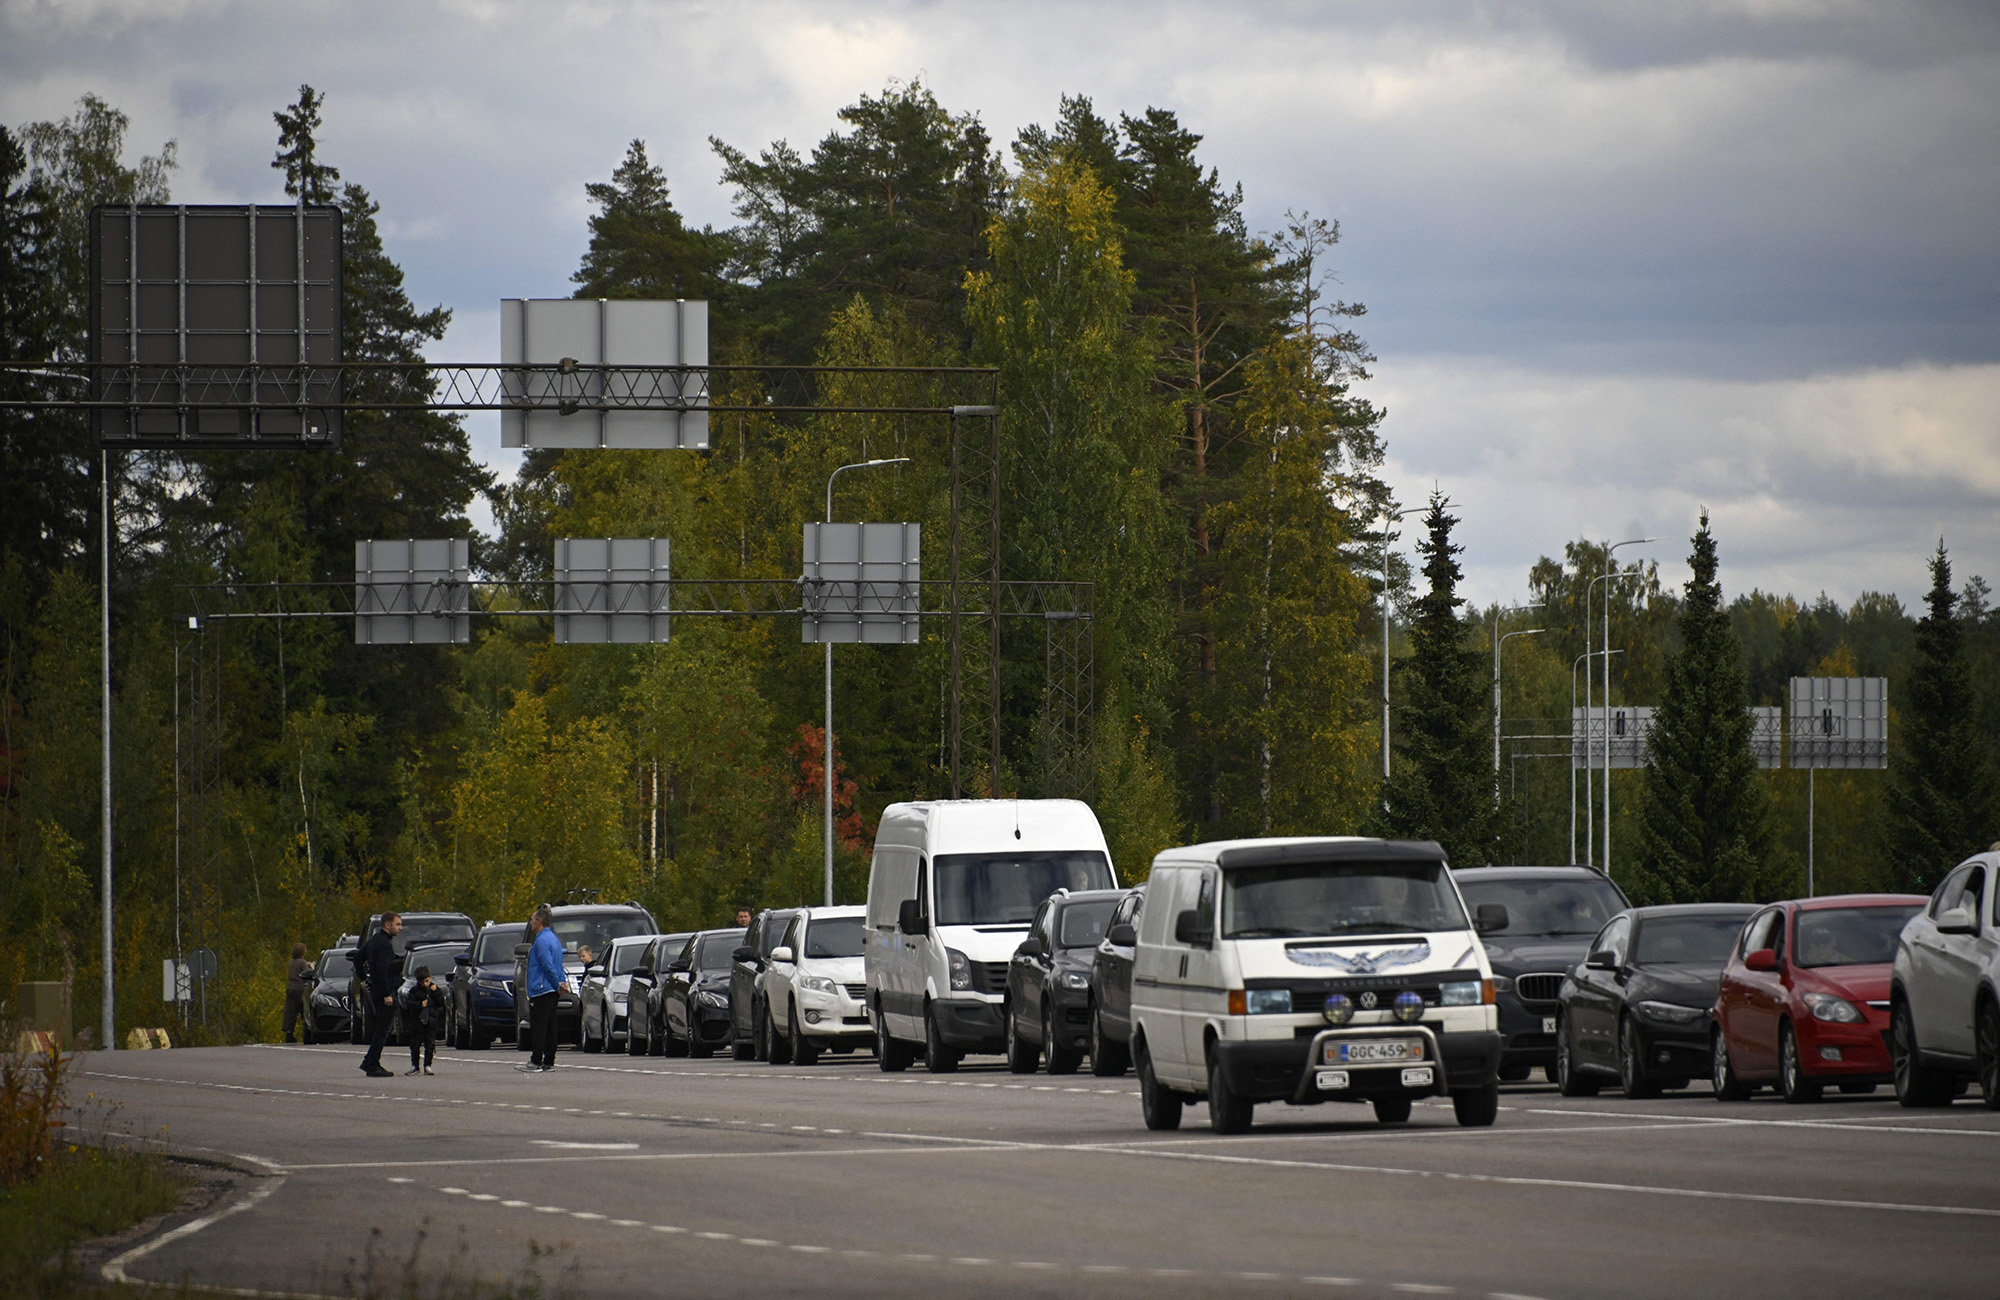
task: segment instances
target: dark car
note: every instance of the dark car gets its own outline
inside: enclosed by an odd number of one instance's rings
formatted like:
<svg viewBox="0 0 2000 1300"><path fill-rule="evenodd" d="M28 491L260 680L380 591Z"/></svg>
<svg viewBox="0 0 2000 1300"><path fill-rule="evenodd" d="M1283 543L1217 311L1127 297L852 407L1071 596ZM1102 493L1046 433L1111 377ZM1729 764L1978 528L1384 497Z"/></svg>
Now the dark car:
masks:
<svg viewBox="0 0 2000 1300"><path fill-rule="evenodd" d="M635 901L622 904L583 904L552 907L550 926L563 947L566 988L558 997L556 1020L557 1041L581 1046L582 1026L579 997L580 983L585 964L579 950L587 947L595 958L609 951L611 939L656 933L658 928L649 912ZM529 1046L528 1025L529 1003L526 987L526 969L529 944L525 939L514 948L514 1017L517 1048L526 1051Z"/></svg>
<svg viewBox="0 0 2000 1300"><path fill-rule="evenodd" d="M736 1060L763 1059L765 1045L763 1030L767 1011L762 977L768 965L771 952L780 942L798 909L766 909L754 918L733 960L729 990L732 1052Z"/></svg>
<svg viewBox="0 0 2000 1300"><path fill-rule="evenodd" d="M353 1014L351 1001L353 972L350 945L322 950L314 970L312 989L308 993L301 1031L304 1043L336 1042L349 1036Z"/></svg>
<svg viewBox="0 0 2000 1300"><path fill-rule="evenodd" d="M1596 1094L1606 1076L1619 1079L1628 1098L1645 1098L1709 1075L1711 1064L1710 1016L1724 964L1756 906L1732 904L1695 904L1632 908L1618 914L1592 939L1586 958L1568 974L1560 991L1556 1031L1558 1082L1566 1097Z"/></svg>
<svg viewBox="0 0 2000 1300"><path fill-rule="evenodd" d="M685 947L692 933L682 932L658 937L649 944L632 974L628 1003L628 1050L630 1054L661 1056L665 1050L666 1036L661 1006L661 995L667 980L668 967Z"/></svg>
<svg viewBox="0 0 2000 1300"><path fill-rule="evenodd" d="M392 940L392 950L400 960L411 946L433 943L456 943L469 947L477 928L469 915L452 912L402 912L403 928ZM350 958L358 962L358 945L365 942L380 930L385 913L377 913L370 916ZM367 1042L366 1017L354 1016L350 1030L350 1041L357 1044ZM361 975L357 964L350 978L349 993L351 1005L361 1006Z"/></svg>
<svg viewBox="0 0 2000 1300"><path fill-rule="evenodd" d="M1612 917L1631 905L1620 889L1598 868L1583 866L1518 866L1457 869L1453 873L1468 907L1478 916L1484 904L1505 908L1505 922L1497 928L1482 928L1481 937L1494 974L1499 1026L1503 1044L1499 1075L1502 1081L1525 1081L1534 1067L1542 1067L1550 1081L1556 1081L1556 1023L1559 994L1568 972L1586 957L1589 941Z"/></svg>
<svg viewBox="0 0 2000 1300"><path fill-rule="evenodd" d="M1093 1075L1109 1077L1121 1076L1130 1066L1131 984L1138 920L1143 909L1145 885L1130 889L1114 910L1111 921L1093 956L1090 976L1091 1024L1090 1055Z"/></svg>
<svg viewBox="0 0 2000 1300"><path fill-rule="evenodd" d="M518 923L492 923L480 929L465 961L457 965L451 988L449 1025L446 1037L448 1044L463 1051L487 1049L496 1038L511 1040L515 1032L513 980L515 967L514 948L525 940L526 926Z"/></svg>
<svg viewBox="0 0 2000 1300"><path fill-rule="evenodd" d="M660 993L662 1016L666 1032L665 1054L705 1058L729 1043L731 1032L729 986L735 951L742 944L747 930L734 928L697 932L671 961L666 981Z"/></svg>
<svg viewBox="0 0 2000 1300"><path fill-rule="evenodd" d="M400 969L400 980L396 995L396 1014L391 1024L390 1041L401 1044L410 1041L413 1031L407 1016L411 992L420 980L422 970L427 969L436 985L448 1002L457 959L466 955L466 947L458 942L412 946L406 949Z"/></svg>
<svg viewBox="0 0 2000 1300"><path fill-rule="evenodd" d="M1039 905L1025 940L1016 949L1008 965L1004 1008L1006 1053L1012 1073L1033 1073L1039 1059L1045 1057L1049 1074L1074 1074L1090 1044L1091 969L1099 944L1105 937L1114 912L1127 895L1122 890L1058 891Z"/></svg>

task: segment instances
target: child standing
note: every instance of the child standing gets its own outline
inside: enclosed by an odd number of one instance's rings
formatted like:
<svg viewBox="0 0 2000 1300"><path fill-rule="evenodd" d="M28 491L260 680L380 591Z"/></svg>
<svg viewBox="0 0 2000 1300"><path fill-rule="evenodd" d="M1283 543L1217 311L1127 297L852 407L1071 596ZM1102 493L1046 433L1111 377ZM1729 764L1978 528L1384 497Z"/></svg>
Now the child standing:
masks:
<svg viewBox="0 0 2000 1300"><path fill-rule="evenodd" d="M444 993L435 983L428 966L420 966L417 973L419 978L408 996L406 1019L412 1064L409 1075L431 1075L437 1031L441 1027L444 1015Z"/></svg>

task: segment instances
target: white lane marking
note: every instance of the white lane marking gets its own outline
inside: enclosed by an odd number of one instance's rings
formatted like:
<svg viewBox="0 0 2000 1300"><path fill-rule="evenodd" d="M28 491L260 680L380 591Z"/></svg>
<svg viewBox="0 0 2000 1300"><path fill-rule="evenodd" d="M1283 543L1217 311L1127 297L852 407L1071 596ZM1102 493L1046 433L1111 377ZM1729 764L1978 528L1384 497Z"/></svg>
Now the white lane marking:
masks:
<svg viewBox="0 0 2000 1300"><path fill-rule="evenodd" d="M385 1180L393 1184L408 1184L414 1181L411 1177L390 1177Z"/></svg>
<svg viewBox="0 0 2000 1300"><path fill-rule="evenodd" d="M1780 1120L1730 1115L1682 1115L1635 1112L1611 1112L1549 1108L1521 1108L1521 1113L1616 1120L1624 1118L1655 1120L1672 1120L1688 1126L1727 1127L1761 1127L1903 1134L1924 1134L1957 1136L2000 1137L2000 1129L1986 1128L1875 1126L1894 1116L1831 1120L1807 1119Z"/></svg>
<svg viewBox="0 0 2000 1300"><path fill-rule="evenodd" d="M533 1140L531 1144L553 1149L574 1150L623 1151L638 1150L639 1143L634 1142L603 1142L599 1143L556 1140Z"/></svg>
<svg viewBox="0 0 2000 1300"><path fill-rule="evenodd" d="M814 1160L878 1156L946 1155L991 1152L1080 1150L1094 1152L1111 1148L1044 1144L981 1142L963 1145L870 1147L817 1150L728 1151L708 1152L607 1152L570 1155L446 1158L427 1160L307 1163L286 1167L288 1172L386 1168L452 1168L570 1163L769 1160Z"/></svg>
<svg viewBox="0 0 2000 1300"><path fill-rule="evenodd" d="M249 1209L267 1199L284 1185L283 1177L273 1177L252 1188L245 1196L219 1211L191 1221L113 1257L102 1266L100 1274L104 1281L117 1285L151 1285L144 1280L131 1277L126 1271L127 1266L170 1243L194 1235L222 1219Z"/></svg>

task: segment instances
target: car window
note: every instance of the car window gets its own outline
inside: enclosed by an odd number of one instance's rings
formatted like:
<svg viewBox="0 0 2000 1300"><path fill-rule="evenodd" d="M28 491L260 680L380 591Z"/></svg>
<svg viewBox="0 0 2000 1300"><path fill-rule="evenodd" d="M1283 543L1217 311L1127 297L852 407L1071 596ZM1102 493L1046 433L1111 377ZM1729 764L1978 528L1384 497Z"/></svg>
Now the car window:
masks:
<svg viewBox="0 0 2000 1300"><path fill-rule="evenodd" d="M1038 907L1031 929L1031 936L1040 941L1044 951L1050 950L1053 946L1050 930L1050 921L1054 906L1052 900L1046 900Z"/></svg>
<svg viewBox="0 0 2000 1300"><path fill-rule="evenodd" d="M905 847L883 846L877 848L870 890L869 925L882 929L893 928L897 922L900 905L903 901L917 897L921 858L915 851Z"/></svg>
<svg viewBox="0 0 2000 1300"><path fill-rule="evenodd" d="M1967 908L1976 926L1981 915L1980 903L1986 873L1983 865L1975 865L1967 874L1961 888L1959 898L1949 906Z"/></svg>
<svg viewBox="0 0 2000 1300"><path fill-rule="evenodd" d="M1172 913L1180 881L1186 872L1180 869L1155 869L1149 884L1148 895L1162 901L1157 908L1144 911L1140 914L1141 942L1150 945L1164 944L1168 938L1165 917Z"/></svg>
<svg viewBox="0 0 2000 1300"><path fill-rule="evenodd" d="M1929 915L1934 919L1950 905L1946 899L1956 900L1960 894L1963 876L1970 871L1970 866L1961 866L1948 875L1939 885L1933 894L1929 908Z"/></svg>
<svg viewBox="0 0 2000 1300"><path fill-rule="evenodd" d="M1071 902L1062 910L1058 924L1059 946L1066 949L1094 947L1104 938L1109 927L1114 909L1119 904L1114 900Z"/></svg>
<svg viewBox="0 0 2000 1300"><path fill-rule="evenodd" d="M1616 964L1621 965L1625 963L1631 924L1629 917L1618 917L1608 924L1592 944L1591 953L1608 952Z"/></svg>
<svg viewBox="0 0 2000 1300"><path fill-rule="evenodd" d="M1040 903L1059 889L1082 890L1110 889L1115 885L1107 857L1095 849L938 855L932 862L936 886L933 921L937 925L1023 924L1032 920Z"/></svg>
<svg viewBox="0 0 2000 1300"><path fill-rule="evenodd" d="M1776 961L1781 965L1785 963L1787 951L1787 924L1781 908L1771 932L1771 944Z"/></svg>
<svg viewBox="0 0 2000 1300"><path fill-rule="evenodd" d="M1460 877L1459 884L1467 905L1475 909L1484 903L1498 903L1508 910L1508 926L1488 933L1542 936L1582 936L1596 933L1610 918L1628 906L1616 888L1607 881L1597 878L1527 879L1496 880Z"/></svg>
<svg viewBox="0 0 2000 1300"><path fill-rule="evenodd" d="M1796 919L1796 964L1805 967L1886 964L1893 962L1901 930L1918 909L1916 905L1886 906L1803 910Z"/></svg>
<svg viewBox="0 0 2000 1300"><path fill-rule="evenodd" d="M1777 920L1781 913L1775 909L1758 914L1743 931L1738 948L1739 959L1753 952L1769 947L1771 933Z"/></svg>
<svg viewBox="0 0 2000 1300"><path fill-rule="evenodd" d="M777 946L791 945L796 953L801 917L798 913L776 913L771 915L760 940L753 942L746 938L745 945L756 947L760 957L768 959Z"/></svg>
<svg viewBox="0 0 2000 1300"><path fill-rule="evenodd" d="M1637 926L1631 965L1721 965L1738 941L1744 923L1741 917L1691 916L1658 916L1645 919Z"/></svg>
<svg viewBox="0 0 2000 1300"><path fill-rule="evenodd" d="M1445 864L1437 861L1343 861L1292 863L1232 870L1225 900L1224 937L1239 938L1450 931L1470 928ZM1213 875L1204 878L1202 896L1213 913Z"/></svg>
<svg viewBox="0 0 2000 1300"><path fill-rule="evenodd" d="M727 971L733 964L733 954L735 947L740 946L743 935L743 931L730 931L710 934L701 938L696 964L699 970L705 972Z"/></svg>
<svg viewBox="0 0 2000 1300"><path fill-rule="evenodd" d="M1200 878L1199 888L1194 906L1200 925L1212 931L1216 921L1216 894L1218 886L1217 873L1211 870L1203 873Z"/></svg>
<svg viewBox="0 0 2000 1300"><path fill-rule="evenodd" d="M755 916L746 932L745 945L759 950L760 955L768 956L768 950L761 947L767 928L775 929L780 927L767 927L766 923L772 914L765 912Z"/></svg>
<svg viewBox="0 0 2000 1300"><path fill-rule="evenodd" d="M609 975L629 974L644 963L643 958L649 946L644 944L614 945L608 970Z"/></svg>
<svg viewBox="0 0 2000 1300"><path fill-rule="evenodd" d="M861 956L863 951L863 917L833 917L811 921L804 934L805 956L815 958L841 958Z"/></svg>
<svg viewBox="0 0 2000 1300"><path fill-rule="evenodd" d="M1136 894L1128 896L1119 902L1113 920L1113 924L1134 924L1138 911L1138 905L1143 895Z"/></svg>
<svg viewBox="0 0 2000 1300"><path fill-rule="evenodd" d="M559 916L553 919L550 926L567 952L574 954L583 946L589 947L595 955L601 957L615 938L642 936L653 928L647 917L638 912L623 911L619 912Z"/></svg>

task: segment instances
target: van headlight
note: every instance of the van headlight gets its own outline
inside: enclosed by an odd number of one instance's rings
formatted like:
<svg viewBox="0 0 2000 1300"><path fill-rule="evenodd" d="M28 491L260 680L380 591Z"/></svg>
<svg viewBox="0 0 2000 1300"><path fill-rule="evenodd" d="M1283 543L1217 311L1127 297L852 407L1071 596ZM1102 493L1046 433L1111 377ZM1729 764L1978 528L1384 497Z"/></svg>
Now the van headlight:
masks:
<svg viewBox="0 0 2000 1300"><path fill-rule="evenodd" d="M1448 1007L1478 1005L1481 1001L1481 988L1478 980L1446 982L1440 985L1440 1005Z"/></svg>
<svg viewBox="0 0 2000 1300"><path fill-rule="evenodd" d="M1284 988L1270 989L1251 989L1246 992L1247 1014L1290 1014L1293 1007L1291 990Z"/></svg>
<svg viewBox="0 0 2000 1300"><path fill-rule="evenodd" d="M1422 1017L1425 1005L1421 995L1413 990L1406 989L1396 995L1392 1003L1392 1011L1396 1020L1403 1023L1414 1023Z"/></svg>
<svg viewBox="0 0 2000 1300"><path fill-rule="evenodd" d="M954 949L947 949L946 953L948 965L950 986L953 991L966 991L972 988L972 975L970 962L962 952Z"/></svg>

